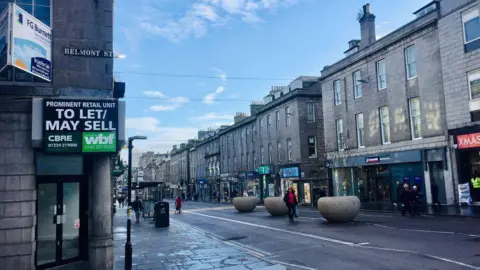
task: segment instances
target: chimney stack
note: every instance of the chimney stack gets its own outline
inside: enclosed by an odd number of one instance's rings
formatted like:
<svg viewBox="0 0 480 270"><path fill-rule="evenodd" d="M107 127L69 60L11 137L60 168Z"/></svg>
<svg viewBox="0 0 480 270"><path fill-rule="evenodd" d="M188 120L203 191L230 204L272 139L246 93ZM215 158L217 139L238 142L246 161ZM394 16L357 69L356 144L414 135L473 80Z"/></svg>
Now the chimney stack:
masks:
<svg viewBox="0 0 480 270"><path fill-rule="evenodd" d="M363 6L363 13L359 21L361 29L361 34L360 49L362 49L375 42L376 41L375 24L375 15L371 13L370 12L370 4L368 3Z"/></svg>

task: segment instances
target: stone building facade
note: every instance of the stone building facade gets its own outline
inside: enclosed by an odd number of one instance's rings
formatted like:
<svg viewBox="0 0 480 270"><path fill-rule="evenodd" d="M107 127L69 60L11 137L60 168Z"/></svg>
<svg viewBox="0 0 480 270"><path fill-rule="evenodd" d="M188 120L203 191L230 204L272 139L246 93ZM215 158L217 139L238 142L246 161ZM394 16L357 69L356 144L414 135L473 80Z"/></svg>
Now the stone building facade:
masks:
<svg viewBox="0 0 480 270"><path fill-rule="evenodd" d="M455 188L459 184L469 186L472 199L474 204L480 204L480 188L475 188L470 180L480 172L480 164L479 145L476 140L480 132L480 98L479 94L480 72L480 41L478 20L480 20L480 0L463 0L459 1L449 0L442 0L440 4L440 18L438 22L438 28L440 40L439 45L440 49L446 108L446 124L449 136L449 149L453 172L453 184Z"/></svg>
<svg viewBox="0 0 480 270"><path fill-rule="evenodd" d="M41 6L37 6L35 1L16 1L30 13L55 30L52 39L53 70L51 82L44 81L12 67L8 67L0 75L0 168L0 264L2 269L14 269L23 270L47 268L78 260L90 265L90 269L113 269L112 231L111 224L112 214L111 210L110 163L110 156L56 155L48 155L32 144L32 119L40 116L32 114L32 97L40 98L71 97L80 99L87 98L111 98L114 85L113 76L113 58L100 58L77 57L64 55L64 47L83 47L94 49L111 51L113 46L113 2L104 0L95 1L71 0L69 1L43 1ZM60 225L52 224L54 210L46 205L56 205L57 191L61 193L65 204L69 206L63 215L68 222L76 222L64 230L64 239L56 239L55 232ZM4 8L10 0L0 2L0 11ZM124 136L119 129L118 137ZM61 218L56 224L62 224Z"/></svg>
<svg viewBox="0 0 480 270"><path fill-rule="evenodd" d="M349 41L349 47L345 58L323 69L321 73L323 99L324 125L332 128L325 129L325 139L327 155L332 172L331 192L335 195L356 195L364 202L390 202L397 199L396 187L406 182L416 186L423 192L425 201L431 202L430 183L434 180L439 186L440 202L450 204L454 203L454 196L446 136L445 102L443 89L442 66L438 23L440 16L440 6L436 0L416 12L417 18L378 40L375 40L375 18L368 4L363 7L363 16L359 19L362 39Z"/></svg>
<svg viewBox="0 0 480 270"><path fill-rule="evenodd" d="M190 182L190 177L189 162L190 156L189 154L191 146L190 144L181 143L178 149L176 144L170 154L170 188L172 193L173 191L174 196L181 195L182 193L189 194L194 186Z"/></svg>

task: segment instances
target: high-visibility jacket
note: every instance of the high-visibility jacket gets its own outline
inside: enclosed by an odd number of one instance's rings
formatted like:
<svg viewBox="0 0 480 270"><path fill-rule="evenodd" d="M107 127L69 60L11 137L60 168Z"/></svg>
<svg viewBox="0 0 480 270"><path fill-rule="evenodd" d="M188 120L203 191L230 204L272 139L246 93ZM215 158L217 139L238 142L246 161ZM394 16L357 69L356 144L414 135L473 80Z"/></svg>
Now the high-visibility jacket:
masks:
<svg viewBox="0 0 480 270"><path fill-rule="evenodd" d="M480 177L475 177L477 178L471 178L471 181L474 189L480 189Z"/></svg>

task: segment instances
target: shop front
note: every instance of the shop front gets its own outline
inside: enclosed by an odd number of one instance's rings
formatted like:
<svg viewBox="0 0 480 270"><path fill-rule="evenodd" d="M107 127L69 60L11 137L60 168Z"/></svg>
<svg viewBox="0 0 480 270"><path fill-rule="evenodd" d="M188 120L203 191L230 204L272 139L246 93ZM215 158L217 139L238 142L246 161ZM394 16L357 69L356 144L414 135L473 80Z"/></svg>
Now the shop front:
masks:
<svg viewBox="0 0 480 270"><path fill-rule="evenodd" d="M242 192L243 185L241 179L240 179L238 174L234 173L228 173L224 174L220 174L220 185L219 189L220 197L220 202L231 202L231 201L234 197L238 196L243 193Z"/></svg>
<svg viewBox="0 0 480 270"><path fill-rule="evenodd" d="M279 191L279 184L277 180L276 182L276 178L273 166L265 165L264 166L260 166L258 169L258 173L260 180L260 188L261 194L260 199L262 203L264 199L268 197L272 197L276 196Z"/></svg>
<svg viewBox="0 0 480 270"><path fill-rule="evenodd" d="M209 182L209 180L205 178L197 178L196 181L197 200L202 201L210 201L211 199L211 188Z"/></svg>
<svg viewBox="0 0 480 270"><path fill-rule="evenodd" d="M389 203L397 201L400 191L405 183L409 183L410 187L416 186L420 192L422 201L427 202L427 196L430 192L429 176L425 177L428 172L425 171L421 150L413 150L409 151L383 153L378 155L360 156L339 159L330 161L333 171L331 183L334 196L358 196L362 202L378 202ZM428 190L425 189L428 185ZM426 177L428 181L426 184Z"/></svg>
<svg viewBox="0 0 480 270"><path fill-rule="evenodd" d="M260 198L260 183L258 175L258 173L253 171L247 171L246 173L245 171L246 177L246 188L245 186L244 195L245 193L250 197L255 197Z"/></svg>
<svg viewBox="0 0 480 270"><path fill-rule="evenodd" d="M455 137L456 152L455 150L458 175L458 186L463 188L464 197L471 197L463 202L467 203L469 199L472 205L480 205L480 181L477 179L480 179L480 131L475 133L469 133L457 135Z"/></svg>

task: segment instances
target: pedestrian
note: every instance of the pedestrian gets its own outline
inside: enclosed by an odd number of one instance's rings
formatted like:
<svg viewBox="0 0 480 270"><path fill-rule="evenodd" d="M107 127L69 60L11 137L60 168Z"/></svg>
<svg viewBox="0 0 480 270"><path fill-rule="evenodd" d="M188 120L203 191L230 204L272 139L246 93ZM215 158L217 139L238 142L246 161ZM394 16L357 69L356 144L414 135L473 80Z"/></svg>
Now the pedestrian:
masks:
<svg viewBox="0 0 480 270"><path fill-rule="evenodd" d="M139 196L136 196L136 198L134 202L132 203L132 207L135 213L136 221L136 223L139 223L140 219L140 212L144 210L143 205L141 201L140 200Z"/></svg>
<svg viewBox="0 0 480 270"><path fill-rule="evenodd" d="M401 195L400 200L402 203L403 204L402 215L405 216L407 211L410 215L412 215L411 204L411 192L409 187L408 184L405 184L404 186L404 190Z"/></svg>
<svg viewBox="0 0 480 270"><path fill-rule="evenodd" d="M420 203L421 203L420 198L420 193L417 186L415 184L411 193L412 209L412 215L419 215L418 210Z"/></svg>
<svg viewBox="0 0 480 270"><path fill-rule="evenodd" d="M294 215L297 219L299 216L298 201L295 205L294 210ZM292 193L293 193L296 200L297 197L295 193L295 189L292 189Z"/></svg>
<svg viewBox="0 0 480 270"><path fill-rule="evenodd" d="M439 188L435 180L432 179L431 182L431 188L432 202L433 206L437 205L441 208L442 206L439 200L439 196L438 191L439 193Z"/></svg>
<svg viewBox="0 0 480 270"><path fill-rule="evenodd" d="M175 205L176 209L175 213L181 214L181 212L182 200L180 196L177 196L176 200L175 201Z"/></svg>
<svg viewBox="0 0 480 270"><path fill-rule="evenodd" d="M182 197L181 197L184 202L185 200L185 194L183 191L181 194Z"/></svg>
<svg viewBox="0 0 480 270"><path fill-rule="evenodd" d="M289 221L292 222L294 221L295 207L296 206L298 202L297 201L294 193L292 188L289 188L287 192L284 197L284 201L286 204L288 209L288 213Z"/></svg>

